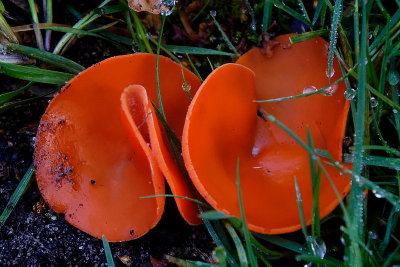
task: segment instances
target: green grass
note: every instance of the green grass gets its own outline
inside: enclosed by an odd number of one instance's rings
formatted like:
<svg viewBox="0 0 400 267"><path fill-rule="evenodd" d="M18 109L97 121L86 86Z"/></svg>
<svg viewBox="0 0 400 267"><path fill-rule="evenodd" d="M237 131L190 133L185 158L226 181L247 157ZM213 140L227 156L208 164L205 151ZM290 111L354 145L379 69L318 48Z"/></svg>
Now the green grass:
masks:
<svg viewBox="0 0 400 267"><path fill-rule="evenodd" d="M211 35L211 42L204 48L194 43L184 44L170 40L173 35L172 25L181 26L177 9L169 16L162 15L158 38L150 36L155 32L145 26L140 16L128 8L125 1L106 0L81 14L71 6L69 10L76 18L77 23L67 26L51 25L59 21L52 15L58 4L47 0L45 9L39 13L46 13L46 20L40 21L34 0L30 0L29 4L35 44L20 43L10 24L10 20L2 14L7 11L0 0L0 29L2 38L1 49L11 55L29 57L31 65L21 65L10 63L0 55L0 73L25 82L19 89L0 95L0 113L5 114L42 97L24 98L19 95L36 83L48 85L50 94L85 68L65 56L76 40L83 43L90 38L107 42L120 51L157 53L164 55L185 66L189 66L199 78L207 76L210 72L209 63L215 66L234 61L239 55L238 43L230 33L235 32L248 41L248 48L257 43L247 32L258 35L267 31L274 20L278 22L280 31L289 31L294 21L301 22L309 31L290 38L293 44L318 36L325 38L329 43L327 74L331 73L334 55L342 64L343 78L335 83L345 80L348 93L353 93L346 134L354 137L354 146L345 156L345 160L353 163L353 170L343 170L345 176L352 180L352 188L348 197L342 201L332 217L341 219L341 226L329 224L330 217L320 220L318 198L321 173L328 174L322 163L327 162L340 170L340 165L333 161L328 153L315 149L310 133L306 144L271 114L266 114L268 120L276 124L294 138L309 154L314 198L311 226L306 227L301 202L301 193L295 182L300 217L302 224L302 233L278 236L262 235L248 231L241 195L239 160L237 164L236 176L241 218L230 217L215 211L201 212L205 225L216 245L215 252L221 266L250 266L279 265L286 262L333 266L391 266L400 262L400 251L398 226L400 202L400 107L399 102L400 82L400 2L375 0L364 1L318 0L315 7L309 5L307 1L281 1L273 0L243 1L241 5L248 19L244 22L213 1L201 1L204 5L200 12L193 18L195 23L206 21L214 24ZM158 117L166 130L170 144L181 169L187 178L180 156L181 146L178 139L169 126L164 113L162 102L162 87L157 66L158 105L154 107ZM33 172L32 166L24 176L0 218L2 227L31 180ZM331 86L327 86L311 93L258 101L263 102L285 101L322 93ZM213 264L176 258L170 259L181 266L215 266ZM103 241L108 265L113 266L112 254L104 236ZM346 242L342 244L336 239L327 239L327 233L339 231ZM326 253L321 259L315 251L316 246L326 245ZM123 35L113 31L114 26L126 29L128 34ZM42 22L51 23L45 27L46 35L44 40L40 28ZM191 99L190 93L185 80L185 89ZM236 22L230 25L229 18ZM277 30L271 26L272 33ZM366 188L370 193L364 195ZM193 198L200 205L204 204Z"/></svg>

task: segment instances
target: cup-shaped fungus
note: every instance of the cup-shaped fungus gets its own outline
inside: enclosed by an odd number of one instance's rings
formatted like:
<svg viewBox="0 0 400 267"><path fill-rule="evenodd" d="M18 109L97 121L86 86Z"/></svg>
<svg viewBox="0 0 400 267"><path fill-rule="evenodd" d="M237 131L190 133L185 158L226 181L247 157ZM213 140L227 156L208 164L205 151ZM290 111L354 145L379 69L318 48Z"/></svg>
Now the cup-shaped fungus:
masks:
<svg viewBox="0 0 400 267"><path fill-rule="evenodd" d="M156 56L149 54L135 54L111 58L89 68L67 83L63 89L51 102L41 120L36 140L34 163L38 186L44 199L54 211L65 214L66 221L93 236L100 238L103 234L111 241L120 241L129 240L142 236L155 226L160 219L164 208L164 198L140 198L144 196L164 194L163 173L170 184L173 194L192 197L175 163L169 154L163 140L163 133L160 129L149 99L157 103L156 66ZM166 117L169 124L176 134L181 137L187 109L190 102L187 94L182 88L183 80L181 66L160 55L159 69L161 89ZM180 211L189 224L199 224L196 205L185 199L176 199ZM201 83L195 75L184 68L185 79L194 94Z"/></svg>
<svg viewBox="0 0 400 267"><path fill-rule="evenodd" d="M301 228L296 198L294 178L296 177L302 198L306 223L310 224L313 197L309 155L292 137L262 114L270 114L282 122L303 140L307 143L307 126L311 132L315 148L328 150L335 160L342 160L342 144L349 104L344 97L345 84L341 83L334 85L323 95L316 95L285 101L256 104L255 100L263 100L301 94L305 91L313 90L329 85L329 76L332 83L342 75L337 60L334 61L332 75L327 75L327 43L320 38L315 38L298 44L290 45L288 34L275 39L279 44L273 47L271 53L264 54L261 48L255 48L240 57L236 64L227 64L215 70L204 82L197 92L189 108L184 129L183 142L183 155L188 172L199 192L214 208L229 215L240 217L236 183L236 161L240 157L240 171L241 189L245 214L249 228L254 231L269 234L287 233ZM333 180L334 185L342 197L350 190L350 181L336 169L320 159L330 178L321 172L319 203L321 217L327 216L340 202L328 180Z"/></svg>

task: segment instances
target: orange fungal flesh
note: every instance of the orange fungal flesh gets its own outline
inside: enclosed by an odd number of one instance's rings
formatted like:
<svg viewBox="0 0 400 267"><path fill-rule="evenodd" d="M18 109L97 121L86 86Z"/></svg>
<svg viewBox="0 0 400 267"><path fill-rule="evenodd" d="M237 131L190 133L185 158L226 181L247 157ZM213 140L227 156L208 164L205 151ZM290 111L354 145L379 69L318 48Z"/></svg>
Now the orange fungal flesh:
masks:
<svg viewBox="0 0 400 267"><path fill-rule="evenodd" d="M190 105L184 129L183 144L183 155L187 169L196 187L205 199L216 209L233 216L240 216L236 184L236 160L240 158L240 178L245 215L250 229L257 232L268 234L280 234L294 231L301 228L296 199L294 176L297 179L303 202L304 212L307 224L311 224L312 191L308 153L293 139L276 125L257 116L257 110L261 109L274 116L307 142L306 133L308 125L316 148L328 150L336 160L341 160L341 147L349 104L344 98L344 84L339 83L333 96L317 95L295 100L259 104L253 101L302 94L304 88L312 86L320 88L329 84L325 71L327 67L326 42L319 38L289 46L288 35L275 38L281 44L273 48L271 57L264 56L258 47L239 58L238 63L224 65L213 72L203 83ZM322 173L320 191L320 216L324 217L336 207L339 202L326 176ZM324 164L342 198L350 190L350 181L338 172L334 167ZM335 60L332 82L341 77L340 68Z"/></svg>
<svg viewBox="0 0 400 267"><path fill-rule="evenodd" d="M127 123L127 131L131 133L134 138L135 132L140 131L142 135L147 137L146 140L152 151L152 157L159 163L158 165L166 178L174 195L193 197L190 190L177 165L173 160L166 147L163 141L161 130L157 119L154 119L155 113L153 107L147 97L145 88L141 86L130 86L124 90L121 98L122 106L122 116L137 123ZM189 224L194 225L200 224L203 221L198 217L197 204L193 202L180 198L175 198L179 210L182 216Z"/></svg>
<svg viewBox="0 0 400 267"><path fill-rule="evenodd" d="M43 197L50 207L57 212L64 213L67 221L78 228L98 238L104 234L109 241L123 241L140 237L154 227L161 217L164 205L164 198L153 198L143 199L139 197L164 193L164 182L157 158L147 143L148 137L142 131L126 131L127 126L139 128L138 123L121 113L121 92L130 85L139 85L146 88L148 97L157 103L156 70L156 56L149 54L135 54L110 58L86 70L70 81L52 101L43 116L38 130L34 160L37 183ZM189 101L187 94L182 88L183 80L181 70L181 66L164 57L160 57L160 80L164 106L167 119L173 129L180 138ZM200 84L199 80L191 73L185 69L185 78L194 93ZM182 186L180 180L176 181L172 177L169 182L180 184L174 187ZM143 116L145 110L142 106L142 113L135 117ZM196 212L190 211L190 217Z"/></svg>

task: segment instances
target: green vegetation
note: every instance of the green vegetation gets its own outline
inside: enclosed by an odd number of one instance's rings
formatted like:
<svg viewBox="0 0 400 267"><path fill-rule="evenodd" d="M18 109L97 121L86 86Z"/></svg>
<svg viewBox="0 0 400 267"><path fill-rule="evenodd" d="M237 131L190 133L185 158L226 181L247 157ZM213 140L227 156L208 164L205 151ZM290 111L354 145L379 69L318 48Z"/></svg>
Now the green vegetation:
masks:
<svg viewBox="0 0 400 267"><path fill-rule="evenodd" d="M198 0L202 7L197 13L190 13L193 29L198 29L201 22L208 24L208 43L202 43L205 39L194 39L190 41L180 33L174 33L173 24L181 26L179 14L185 7L181 5L174 7L170 16L163 15L159 27L144 23L144 16L131 11L124 0L117 1L107 0L91 10L83 10L85 16L70 6L69 11L77 20L69 26L57 24L52 11L58 7L49 0L42 13L47 13L47 21L41 22L37 13L39 1L30 0L29 5L33 24L22 28L28 33L33 32L36 47L25 45L5 15L7 11L0 0L0 68L0 74L27 81L26 86L0 95L0 113L6 114L41 97L19 98L19 94L35 83L49 84L49 95L85 68L65 56L76 40L84 43L88 37L98 39L109 44L121 53L147 52L165 55L189 68L200 77L205 78L216 66L234 61L236 57L257 43L263 33L283 33L299 27L307 31L291 38L292 43L301 42L316 36L323 36L329 43L329 60L327 68L331 74L334 55L339 58L344 76L347 88L346 97L351 103L346 135L354 137L354 145L345 158L353 163L353 170L344 174L352 180L352 188L349 195L332 214L320 221L318 201L314 201L312 226L306 227L302 213L301 194L296 189L300 217L303 225L302 232L281 236L262 235L250 232L247 228L241 201L241 218L232 218L215 211L201 213L207 228L216 245L214 252L218 262L207 263L174 258L169 259L181 266L268 266L297 261L307 264L334 266L392 266L400 263L400 234L398 225L400 204L400 99L400 1L371 0L367 1L319 0L313 5L305 1L283 1L273 0L245 1L231 0L232 8L226 3L222 4L218 1ZM307 144L268 113L266 117L287 132L309 152L312 172L313 193L318 196L320 175L324 170L321 161L330 161L332 165L341 168L326 152L314 150L311 134ZM32 166L24 176L0 218L1 227L30 183L33 172ZM166 122L160 94L158 116L167 131L170 143L177 155L181 146ZM322 93L330 86L311 93L277 99L267 99L262 102L280 101ZM107 240L103 237L108 263L113 266L112 256ZM237 170L238 193L240 197L240 164L238 159ZM114 29L114 25L126 30L126 35ZM188 44L180 43L184 38Z"/></svg>

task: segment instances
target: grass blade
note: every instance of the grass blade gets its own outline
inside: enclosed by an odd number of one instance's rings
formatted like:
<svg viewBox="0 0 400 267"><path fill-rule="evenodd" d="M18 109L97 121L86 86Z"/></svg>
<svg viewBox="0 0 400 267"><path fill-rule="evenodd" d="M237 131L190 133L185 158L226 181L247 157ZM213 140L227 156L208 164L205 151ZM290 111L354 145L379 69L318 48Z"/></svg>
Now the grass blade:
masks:
<svg viewBox="0 0 400 267"><path fill-rule="evenodd" d="M112 254L109 243L108 242L105 236L103 234L102 239L103 245L107 262L108 266L111 267L115 267L115 266Z"/></svg>
<svg viewBox="0 0 400 267"><path fill-rule="evenodd" d="M300 189L299 189L296 177L294 177L294 183L296 192L296 196L298 211L302 229L303 234L308 244L308 236L306 223L304 215L303 204L301 196Z"/></svg>
<svg viewBox="0 0 400 267"><path fill-rule="evenodd" d="M237 56L241 56L240 55L225 33L222 29L220 25L213 14L213 12L210 12L210 16L211 16L214 22L214 23L217 27L226 43L229 47L234 53L234 56L239 57Z"/></svg>
<svg viewBox="0 0 400 267"><path fill-rule="evenodd" d="M0 106L4 105L4 104L12 99L17 95L23 91L27 89L33 85L35 83L33 82L29 82L24 86L16 90L6 93L0 95Z"/></svg>
<svg viewBox="0 0 400 267"><path fill-rule="evenodd" d="M336 0L334 7L332 22L330 32L329 55L328 53L328 66L327 75L329 79L329 83L330 82L330 78L333 76L332 73L333 64L334 54L336 48L337 38L337 32L339 24L341 19L342 13L343 4L342 1L344 0Z"/></svg>
<svg viewBox="0 0 400 267"><path fill-rule="evenodd" d="M159 61L161 42L162 38L163 30L165 23L166 16L165 13L162 17L161 28L160 30L158 43L157 48L156 68L156 77L157 91L158 103L160 112L163 118L166 120L166 117L163 105L162 97L161 92L160 82L159 65Z"/></svg>
<svg viewBox="0 0 400 267"><path fill-rule="evenodd" d="M306 41L315 37L321 36L326 34L330 31L326 29L321 29L319 30L318 30L307 32L289 37L291 43L293 44L300 43Z"/></svg>
<svg viewBox="0 0 400 267"><path fill-rule="evenodd" d="M363 0L362 19L362 28L360 42L360 61L358 87L356 121L355 126L355 155L353 164L352 181L352 186L350 192L349 214L351 214L351 227L348 226L349 230L351 245L350 243L349 256L349 264L353 266L362 266L363 264L361 248L359 244L362 240L363 232L363 189L359 179L356 178L361 175L362 165L362 157L363 153L362 148L364 144L365 121L366 87L366 64L365 64L367 49L367 27L366 4Z"/></svg>
<svg viewBox="0 0 400 267"><path fill-rule="evenodd" d="M11 196L8 203L0 216L0 229L2 228L9 216L18 202L23 193L24 193L29 186L31 179L33 175L34 171L33 165L31 165L23 177L15 190Z"/></svg>
<svg viewBox="0 0 400 267"><path fill-rule="evenodd" d="M267 32L271 19L272 7L273 7L271 2L267 0L264 0L263 18L262 23L262 33Z"/></svg>
<svg viewBox="0 0 400 267"><path fill-rule="evenodd" d="M224 225L232 239L234 244L236 248L237 254L239 258L240 265L241 267L245 267L249 266L248 261L246 254L246 252L240 239L235 230L229 223L225 222Z"/></svg>
<svg viewBox="0 0 400 267"><path fill-rule="evenodd" d="M41 32L37 26L39 23L38 16L36 10L36 6L34 0L28 0L29 5L33 22L33 27L36 39L37 45L40 50L44 50L43 40Z"/></svg>
<svg viewBox="0 0 400 267"><path fill-rule="evenodd" d="M287 6L280 1L276 0L266 0L268 1L272 3L273 3L274 6L282 10L290 15L296 19L301 21L308 26L311 27L310 21L306 19L300 14L291 8Z"/></svg>
<svg viewBox="0 0 400 267"><path fill-rule="evenodd" d="M20 79L25 80L44 83L51 84L64 84L68 81L74 77L74 75L66 73L61 72L42 69L36 67L24 66L6 63L0 63L1 70L8 76Z"/></svg>
<svg viewBox="0 0 400 267"><path fill-rule="evenodd" d="M55 54L30 47L12 43L7 43L6 45L7 49L16 53L20 54L45 62L49 63L55 66L74 74L77 74L85 69L84 67L77 63L64 57Z"/></svg>
<svg viewBox="0 0 400 267"><path fill-rule="evenodd" d="M0 31L2 35L4 35L7 39L9 41L14 43L18 43L18 40L10 26L7 22L3 15L4 10L4 6L2 2L0 0Z"/></svg>
<svg viewBox="0 0 400 267"><path fill-rule="evenodd" d="M165 48L174 53L190 54L203 55L210 55L229 56L235 56L235 54L227 52L210 49L206 48L196 47L185 46L169 45L161 45Z"/></svg>
<svg viewBox="0 0 400 267"><path fill-rule="evenodd" d="M242 223L242 229L246 244L246 247L247 255L249 259L250 266L254 266L254 267L258 266L257 260L255 256L252 248L252 244L250 238L250 233L247 225L244 208L241 191L240 182L240 176L239 165L240 161L238 157L237 161L236 170L236 178L237 190L239 205Z"/></svg>

